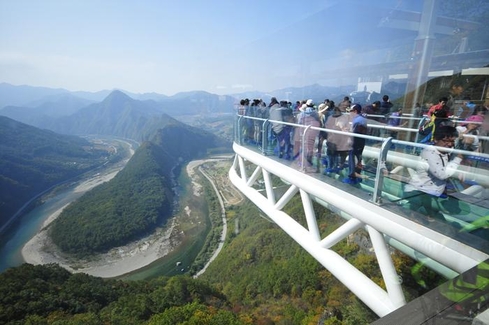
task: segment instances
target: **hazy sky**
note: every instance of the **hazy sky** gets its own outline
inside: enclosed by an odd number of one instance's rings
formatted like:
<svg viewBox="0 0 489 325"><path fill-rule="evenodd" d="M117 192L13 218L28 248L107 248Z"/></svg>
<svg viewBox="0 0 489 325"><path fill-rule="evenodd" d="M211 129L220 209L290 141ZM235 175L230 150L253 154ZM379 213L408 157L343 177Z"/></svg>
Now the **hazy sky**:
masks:
<svg viewBox="0 0 489 325"><path fill-rule="evenodd" d="M160 1L140 0L136 1L86 0L0 0L0 81L12 84L63 88L73 91L95 91L118 88L137 93L150 92L172 95L180 91L203 90L219 94L239 92L243 89L269 91L283 86L276 82L277 78L266 79L272 72L267 70L267 65L260 66L260 75L247 75L244 69L254 57L263 55L260 50L249 45L297 22L303 21L337 1L323 0L188 0ZM292 40L276 51L293 51L297 42ZM246 56L235 56L242 51L247 52ZM276 55L272 60L280 60L281 55ZM311 34L325 32L312 30Z"/></svg>

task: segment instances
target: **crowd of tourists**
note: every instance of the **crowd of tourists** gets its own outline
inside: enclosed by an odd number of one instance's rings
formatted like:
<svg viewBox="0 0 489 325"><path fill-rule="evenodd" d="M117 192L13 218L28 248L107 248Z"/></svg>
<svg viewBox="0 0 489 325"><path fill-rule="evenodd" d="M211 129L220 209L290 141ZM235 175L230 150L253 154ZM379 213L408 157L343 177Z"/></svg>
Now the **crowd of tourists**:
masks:
<svg viewBox="0 0 489 325"><path fill-rule="evenodd" d="M310 170L318 172L322 169L325 174L338 173L344 169L348 168L348 177L343 180L347 183L354 184L361 182L362 162L362 153L366 142L364 137L346 136L344 132L367 135L379 135L379 132L371 132L367 126L367 115L373 121L385 123L395 127L401 126L400 119L401 110L394 110L388 96L384 94L382 102L378 101L363 107L358 103L352 103L347 95L337 106L333 100L327 99L317 105L312 99L299 101L293 104L289 101L280 101L273 96L268 104L260 99L241 99L237 114L257 118L245 120L242 132L246 143L263 144L262 137L266 136L269 144L273 145L273 153L280 158L295 161L303 157L300 162L304 170ZM266 119L270 120L271 124L270 130L263 130L263 123ZM313 127L304 132L305 128L296 128L293 124ZM314 128L321 128L332 131L318 130ZM393 131L389 136L395 136Z"/></svg>
<svg viewBox="0 0 489 325"><path fill-rule="evenodd" d="M362 154L370 136L397 138L399 132L409 123L409 119L405 119L402 108L392 104L388 96L384 95L382 100L364 105L352 103L347 96L337 104L328 99L316 104L312 99L294 102L280 101L273 96L268 104L260 99L241 99L237 114L253 118L246 119L243 124L242 135L246 144L267 145L262 151L270 155L274 154L281 159L288 160L303 170L310 172L321 172L328 176L341 175L343 182L354 185L362 182L364 178L364 165ZM447 181L462 164L489 169L489 159L479 156L471 157L466 154L472 152L489 153L489 142L486 138L489 134L487 107L475 105L468 100L464 105L464 109L447 106L448 98L442 97L439 102L424 109L418 103L409 116L421 120L417 141L427 143L426 147L417 152L420 162L405 185L404 191L417 199L413 200L410 208L414 210L424 209L429 218L439 218L440 211L433 211L433 200L447 200ZM483 196L489 197L489 190L481 186ZM463 150L465 154L449 152L453 148ZM373 127L373 125L381 125L389 127Z"/></svg>

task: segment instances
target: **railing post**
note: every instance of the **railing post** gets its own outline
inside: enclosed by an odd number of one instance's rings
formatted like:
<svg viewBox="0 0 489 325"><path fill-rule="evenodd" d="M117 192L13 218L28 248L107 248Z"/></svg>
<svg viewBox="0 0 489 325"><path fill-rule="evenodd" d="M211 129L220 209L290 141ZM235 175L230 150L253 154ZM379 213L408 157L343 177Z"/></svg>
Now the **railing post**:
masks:
<svg viewBox="0 0 489 325"><path fill-rule="evenodd" d="M265 142L266 140L264 147L264 154L268 156L268 155L272 155L274 154L273 139L274 135L272 127L272 123L267 120L265 124L267 126L264 129L266 133L265 134Z"/></svg>
<svg viewBox="0 0 489 325"><path fill-rule="evenodd" d="M311 129L311 125L308 125L303 131L301 135L301 146L300 150L301 150L300 154L301 158L301 168L300 170L304 172L306 171L305 164L305 144L306 134L309 129L310 127Z"/></svg>
<svg viewBox="0 0 489 325"><path fill-rule="evenodd" d="M421 118L419 122L418 121L417 129L419 130L422 125L423 122L424 124L427 120L425 118ZM415 138L414 142L417 143L419 142L419 132L416 132Z"/></svg>
<svg viewBox="0 0 489 325"><path fill-rule="evenodd" d="M236 139L238 144L241 145L243 145L242 128L242 122L243 116L239 115L238 116L237 120L236 118L235 129L235 139Z"/></svg>
<svg viewBox="0 0 489 325"><path fill-rule="evenodd" d="M263 155L267 155L268 139L268 128L270 124L268 119L263 122L261 130L262 135L261 138L262 138L261 145L261 151Z"/></svg>
<svg viewBox="0 0 489 325"><path fill-rule="evenodd" d="M392 144L393 137L388 137L383 143L379 152L379 155L377 165L375 182L374 184L373 199L372 199L374 203L379 205L382 203L381 198L383 187L384 172L387 171L385 163L387 159L387 153Z"/></svg>

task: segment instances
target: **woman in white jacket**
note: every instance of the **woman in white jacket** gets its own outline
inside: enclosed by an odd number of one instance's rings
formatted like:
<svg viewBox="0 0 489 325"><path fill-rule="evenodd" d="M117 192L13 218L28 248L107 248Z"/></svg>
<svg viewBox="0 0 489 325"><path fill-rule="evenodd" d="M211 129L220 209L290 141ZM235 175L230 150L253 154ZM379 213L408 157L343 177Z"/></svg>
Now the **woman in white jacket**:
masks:
<svg viewBox="0 0 489 325"><path fill-rule="evenodd" d="M453 148L457 133L455 127L451 126L441 126L435 129L434 140L434 144L423 149L420 155L421 160L418 165L408 184L405 187L405 193L410 197L408 207L413 210L419 211L422 207L430 222L433 218L444 219L440 211L441 206L445 205L439 200L448 198L445 192L448 178L452 176L458 168L462 160L463 156L458 154L450 161L450 154L449 150L445 151L440 148ZM447 213L457 213L460 211L447 211Z"/></svg>

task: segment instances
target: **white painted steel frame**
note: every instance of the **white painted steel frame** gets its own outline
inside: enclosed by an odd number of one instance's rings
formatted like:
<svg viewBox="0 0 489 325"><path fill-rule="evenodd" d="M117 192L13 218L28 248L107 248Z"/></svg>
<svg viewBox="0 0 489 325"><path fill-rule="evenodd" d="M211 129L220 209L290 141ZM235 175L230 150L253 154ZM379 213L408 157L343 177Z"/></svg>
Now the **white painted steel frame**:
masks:
<svg viewBox="0 0 489 325"><path fill-rule="evenodd" d="M380 317L383 317L406 303L402 290L400 278L396 273L390 255L388 241L402 244L445 266L448 272L462 273L489 257L485 254L385 209L332 186L306 174L289 167L235 143L233 146L236 156L229 174L230 181L272 220L299 244ZM371 280L333 250L334 245L361 228L367 229L386 287L386 291ZM319 202L323 202L336 208L347 221L327 237L321 238L312 204L313 200ZM307 229L282 210L298 191L301 197L307 222ZM279 177L290 185L287 191L277 200L273 189L271 175ZM265 185L265 194L252 187L261 177ZM251 167L251 176L247 177Z"/></svg>

